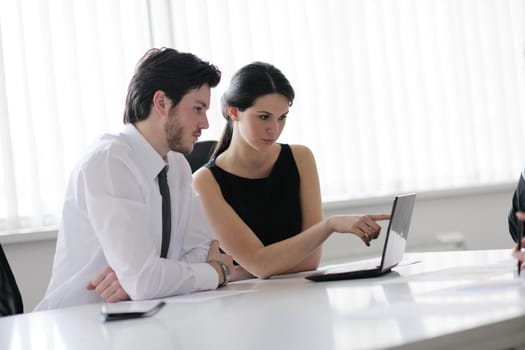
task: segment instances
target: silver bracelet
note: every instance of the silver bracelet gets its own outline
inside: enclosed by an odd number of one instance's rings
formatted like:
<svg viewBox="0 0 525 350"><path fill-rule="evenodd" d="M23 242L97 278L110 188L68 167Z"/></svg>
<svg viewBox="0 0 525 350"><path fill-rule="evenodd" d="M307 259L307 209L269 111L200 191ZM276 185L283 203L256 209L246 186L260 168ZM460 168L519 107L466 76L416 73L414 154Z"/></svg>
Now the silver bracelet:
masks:
<svg viewBox="0 0 525 350"><path fill-rule="evenodd" d="M213 260L210 262L216 262L220 267L222 271L223 277L223 281L222 283L218 285L218 288L225 286L228 282L228 277L230 273L228 266L222 262L218 260Z"/></svg>

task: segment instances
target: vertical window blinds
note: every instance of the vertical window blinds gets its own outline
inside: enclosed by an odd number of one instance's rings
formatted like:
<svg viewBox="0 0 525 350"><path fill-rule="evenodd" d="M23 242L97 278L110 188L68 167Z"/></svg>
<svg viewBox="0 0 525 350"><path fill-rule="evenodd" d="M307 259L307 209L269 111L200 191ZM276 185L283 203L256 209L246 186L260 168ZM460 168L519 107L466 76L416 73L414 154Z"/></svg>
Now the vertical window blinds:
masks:
<svg viewBox="0 0 525 350"><path fill-rule="evenodd" d="M171 0L7 0L0 3L0 233L57 225L68 175L80 153L102 133L118 131L121 125L125 92L136 62L148 48L166 46L193 53L219 66L223 73L223 80L213 93L212 107L209 112L210 126L202 138L217 139L224 124L219 112L219 99L233 73L243 65L256 60L273 63L285 73L295 87L297 95L280 142L308 144L316 156L324 201L383 195L397 192L435 190L516 181L525 161L525 0Z"/></svg>

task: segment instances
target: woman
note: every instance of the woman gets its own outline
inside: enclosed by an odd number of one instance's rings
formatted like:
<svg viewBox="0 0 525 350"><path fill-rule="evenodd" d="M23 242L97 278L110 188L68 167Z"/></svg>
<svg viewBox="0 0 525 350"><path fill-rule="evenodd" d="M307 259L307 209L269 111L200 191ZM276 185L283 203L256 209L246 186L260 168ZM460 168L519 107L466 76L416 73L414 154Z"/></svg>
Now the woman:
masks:
<svg viewBox="0 0 525 350"><path fill-rule="evenodd" d="M294 90L284 75L275 67L267 63L255 62L240 69L233 77L230 85L222 98L222 112L227 124L209 163L194 174L194 186L201 195L205 209L215 234L223 249L251 274L264 279L279 274L317 269L320 264L322 243L334 232L352 233L360 237L367 245L378 236L381 228L375 221L388 219L390 215L333 216L323 220L319 180L313 153L306 146L279 144L277 141L285 125L288 112L294 98Z"/></svg>

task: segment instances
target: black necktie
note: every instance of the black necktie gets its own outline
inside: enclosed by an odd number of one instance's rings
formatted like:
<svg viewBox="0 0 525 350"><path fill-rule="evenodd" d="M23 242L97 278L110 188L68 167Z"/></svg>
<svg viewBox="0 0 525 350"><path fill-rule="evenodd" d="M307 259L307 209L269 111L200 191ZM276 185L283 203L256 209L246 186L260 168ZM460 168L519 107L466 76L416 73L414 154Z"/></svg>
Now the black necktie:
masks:
<svg viewBox="0 0 525 350"><path fill-rule="evenodd" d="M167 181L167 176L168 166L165 166L158 175L158 178L160 193L162 197L162 234L161 257L166 258L169 247L171 232L171 217L170 194L169 189Z"/></svg>

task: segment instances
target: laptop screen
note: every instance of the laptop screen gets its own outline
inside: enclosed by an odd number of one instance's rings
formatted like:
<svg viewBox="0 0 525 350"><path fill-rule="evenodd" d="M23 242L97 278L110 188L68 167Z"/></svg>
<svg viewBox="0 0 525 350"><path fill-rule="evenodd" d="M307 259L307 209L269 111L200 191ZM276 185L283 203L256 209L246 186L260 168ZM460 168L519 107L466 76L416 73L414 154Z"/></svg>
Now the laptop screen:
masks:
<svg viewBox="0 0 525 350"><path fill-rule="evenodd" d="M405 251L407 238L416 196L413 192L412 194L408 194L396 196L393 203L391 217L388 227L381 263L381 270L383 271L388 270L397 265L402 259Z"/></svg>

